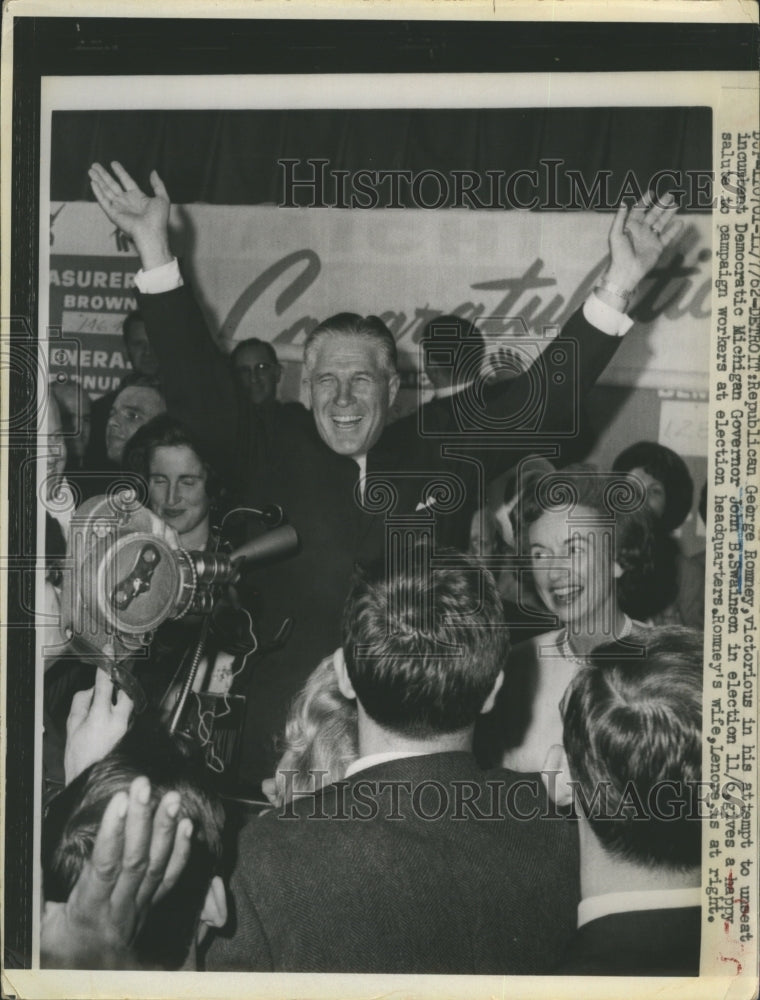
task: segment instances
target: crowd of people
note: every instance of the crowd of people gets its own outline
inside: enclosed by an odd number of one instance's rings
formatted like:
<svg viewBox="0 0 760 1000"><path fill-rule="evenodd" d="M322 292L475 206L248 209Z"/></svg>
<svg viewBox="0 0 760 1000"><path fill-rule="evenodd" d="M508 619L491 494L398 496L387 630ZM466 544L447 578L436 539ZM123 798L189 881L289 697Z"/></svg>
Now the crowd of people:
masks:
<svg viewBox="0 0 760 1000"><path fill-rule="evenodd" d="M193 725L167 727L194 635L209 624L193 615L160 625L137 672L149 705L139 714L104 669L62 654L46 660L42 958L46 966L284 971L533 974L698 974L699 943L702 596L698 560L683 557L675 533L691 510L693 485L683 459L655 441L631 444L607 471L584 462L583 400L627 331L636 288L679 229L672 197L620 207L610 230L608 270L552 345L564 368L510 361L489 374L477 326L453 315L432 320L420 343L420 356L436 395L411 415L388 422L400 383L395 340L380 318L340 312L314 327L304 342L303 380L309 407L277 400L281 368L271 343L254 338L221 353L169 247L169 197L155 172L146 195L119 163L90 168L92 191L105 214L132 240L141 258L139 312L126 317L123 337L132 370L117 391L92 403L75 383L53 386L49 406L46 546L50 616L60 595L72 507L127 480L144 484L144 503L190 553L229 551L235 511L276 509L298 532L298 550L241 576L225 600L254 624L257 638L250 648L218 626L191 676L198 706ZM213 736L235 695L244 705L233 753L223 753ZM499 476L505 484L504 503L494 511L486 504L486 485ZM244 523L235 540L267 530Z"/></svg>

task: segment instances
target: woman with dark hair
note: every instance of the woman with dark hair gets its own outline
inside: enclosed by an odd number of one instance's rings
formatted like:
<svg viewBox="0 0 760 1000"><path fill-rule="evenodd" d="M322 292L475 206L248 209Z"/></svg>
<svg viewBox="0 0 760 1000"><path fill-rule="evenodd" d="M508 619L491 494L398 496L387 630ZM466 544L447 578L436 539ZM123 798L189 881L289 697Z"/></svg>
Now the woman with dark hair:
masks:
<svg viewBox="0 0 760 1000"><path fill-rule="evenodd" d="M225 545L213 526L212 516L223 495L221 482L192 435L184 425L168 414L161 414L139 429L128 444L124 457L125 468L140 475L147 485L147 506L176 532L181 547L188 551L215 551ZM231 723L232 702L229 697L233 682L244 670L246 657L229 650L228 636L215 626L205 635L205 653L199 662L192 689L196 696L188 702L187 716L191 721L186 724L204 746L212 769L220 771L226 767L214 741L214 731L222 717ZM150 701L167 714L172 710L178 695L177 678L198 640L202 621L197 615L186 615L182 619L166 621L157 630L148 659L137 663L135 671ZM241 608L236 592L232 597L234 613L241 616L248 628L252 629L251 617Z"/></svg>
<svg viewBox="0 0 760 1000"><path fill-rule="evenodd" d="M651 516L637 504L634 484L614 480L591 465L573 465L564 470L530 478L511 517L521 552L531 556L533 584L545 607L559 627L514 645L506 669L506 679L495 708L484 724L479 747L486 763L498 763L517 771L541 771L551 746L562 742L562 723L559 707L565 688L598 644L615 639L631 642L635 653L635 630L647 627L627 613L642 588L646 588L652 565Z"/></svg>
<svg viewBox="0 0 760 1000"><path fill-rule="evenodd" d="M688 562L675 535L691 511L694 494L693 480L683 459L674 451L658 443L650 441L640 441L621 451L614 461L612 470L627 472L638 479L646 491L646 502L655 517L655 559L656 569L648 595L648 602L641 612L654 624L683 624L703 628L703 617L687 610L694 604L693 598L684 592L694 590L690 580L685 580L689 570Z"/></svg>
<svg viewBox="0 0 760 1000"><path fill-rule="evenodd" d="M648 441L640 441L624 449L613 461L613 471L629 472L641 481L646 490L646 504L668 534L681 526L691 510L693 499L693 480L683 459L675 452L659 443Z"/></svg>
<svg viewBox="0 0 760 1000"><path fill-rule="evenodd" d="M176 531L181 546L188 550L202 550L209 544L212 507L221 499L221 485L217 476L186 427L168 414L161 414L140 428L129 442L124 457L124 467L141 475L147 484L148 507Z"/></svg>

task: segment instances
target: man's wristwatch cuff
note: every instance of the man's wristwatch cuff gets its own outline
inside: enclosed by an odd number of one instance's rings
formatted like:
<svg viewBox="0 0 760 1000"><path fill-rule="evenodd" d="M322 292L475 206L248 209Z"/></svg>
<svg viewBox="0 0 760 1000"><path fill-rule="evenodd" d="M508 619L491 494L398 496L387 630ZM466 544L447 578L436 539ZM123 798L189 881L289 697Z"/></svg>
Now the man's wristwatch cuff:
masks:
<svg viewBox="0 0 760 1000"><path fill-rule="evenodd" d="M587 322L609 336L621 337L633 326L633 320L624 313L623 309L617 309L602 300L595 294L591 294L586 300L583 307L583 313Z"/></svg>
<svg viewBox="0 0 760 1000"><path fill-rule="evenodd" d="M184 283L180 273L177 259L172 257L172 260L160 266L146 270L139 269L135 276L135 285L142 294L156 294L172 290L181 287Z"/></svg>
<svg viewBox="0 0 760 1000"><path fill-rule="evenodd" d="M603 290L620 301L622 304L622 311L626 310L636 290L635 286L630 288L612 281L607 276L603 276L595 286L595 290Z"/></svg>

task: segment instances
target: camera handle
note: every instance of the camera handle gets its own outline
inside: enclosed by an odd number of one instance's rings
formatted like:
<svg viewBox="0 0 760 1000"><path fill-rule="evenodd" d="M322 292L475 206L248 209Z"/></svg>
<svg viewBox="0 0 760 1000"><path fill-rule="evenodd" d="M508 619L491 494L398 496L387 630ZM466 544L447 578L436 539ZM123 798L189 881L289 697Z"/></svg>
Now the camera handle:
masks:
<svg viewBox="0 0 760 1000"><path fill-rule="evenodd" d="M175 732L183 715L186 703L192 688L206 645L211 621L210 616L206 616L203 620L199 637L192 658L171 716L168 728L171 735Z"/></svg>
<svg viewBox="0 0 760 1000"><path fill-rule="evenodd" d="M267 535L253 540L235 551L229 558L234 566L248 560L263 560L281 555L295 548L298 542L297 534L291 526L281 526L270 531ZM183 682L169 722L169 732L174 733L179 725L206 646L212 617L208 614L203 620L199 637L188 669ZM282 643L289 634L293 622L289 619L285 619L275 639ZM216 536L212 554L217 551L220 537Z"/></svg>
<svg viewBox="0 0 760 1000"><path fill-rule="evenodd" d="M98 666L108 672L116 687L124 690L134 704L134 714L140 714L146 709L147 701L142 686L132 672L134 662L132 658L119 662L106 658L98 660Z"/></svg>
<svg viewBox="0 0 760 1000"><path fill-rule="evenodd" d="M172 713L168 728L170 734L174 734L184 713L185 706L193 685L207 643L211 619L210 615L206 615L203 619L199 636L188 671L182 684L181 689ZM220 535L213 535L213 546L210 551L215 554L218 550L220 541Z"/></svg>

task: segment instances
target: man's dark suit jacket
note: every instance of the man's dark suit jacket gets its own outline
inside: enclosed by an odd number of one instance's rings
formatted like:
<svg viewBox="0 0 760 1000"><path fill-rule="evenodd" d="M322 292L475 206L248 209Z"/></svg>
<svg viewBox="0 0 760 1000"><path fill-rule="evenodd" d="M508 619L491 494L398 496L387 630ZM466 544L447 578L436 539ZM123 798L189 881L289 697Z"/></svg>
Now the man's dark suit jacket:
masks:
<svg viewBox="0 0 760 1000"><path fill-rule="evenodd" d="M540 778L503 771L481 772L470 753L444 753L387 762L366 769L318 795L296 800L288 818L275 811L253 818L242 831L231 886L234 913L231 929L211 942L206 967L213 970L371 973L538 974L552 970L574 932L579 887L577 836L574 823L563 818L514 818L506 802L512 796L511 811L528 815L547 801ZM464 799L475 800L473 810L461 804Z"/></svg>
<svg viewBox="0 0 760 1000"><path fill-rule="evenodd" d="M605 367L620 342L588 325L580 310L566 323L562 336L548 352L556 359L567 345L565 368L552 362L498 387L489 395L488 414L510 431L503 437L486 436L486 446L465 427L463 433L453 426L448 441L441 433L417 434L413 424L391 425L368 454L364 504L358 502L358 466L353 459L335 454L319 437L311 414L301 406L280 407L281 418L266 428L234 381L227 358L216 348L190 290L185 286L169 292L139 297L152 348L159 359L168 411L189 424L219 470L251 503L280 503L301 538L298 552L262 571L256 617L274 631L285 616L294 618L293 634L284 648L258 659L248 692L249 705L242 766L244 775L254 780L270 775L276 758L271 737L282 730L289 701L321 658L340 645L340 617L356 563L381 559L388 548L387 533L434 529L436 544L466 547L471 515L483 501L481 486L535 448L536 434L515 432L523 414L549 433L576 419L578 403ZM448 407L434 407L438 420Z"/></svg>
<svg viewBox="0 0 760 1000"><path fill-rule="evenodd" d="M579 928L558 971L562 975L699 976L701 925L701 911L699 906L615 913L590 921Z"/></svg>

